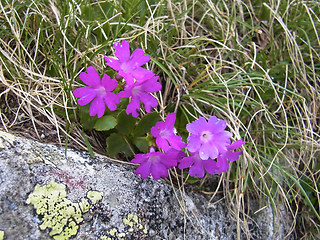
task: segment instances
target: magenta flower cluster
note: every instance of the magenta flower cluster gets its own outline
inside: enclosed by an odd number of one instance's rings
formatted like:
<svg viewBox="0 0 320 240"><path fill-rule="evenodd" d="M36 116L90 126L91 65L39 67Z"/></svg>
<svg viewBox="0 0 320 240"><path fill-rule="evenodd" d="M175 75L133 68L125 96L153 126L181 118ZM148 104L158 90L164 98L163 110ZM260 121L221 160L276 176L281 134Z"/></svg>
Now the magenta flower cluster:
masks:
<svg viewBox="0 0 320 240"><path fill-rule="evenodd" d="M117 79L111 79L108 75L104 74L102 81L96 70L91 66L86 69L87 74L84 72L80 73L79 77L83 83L87 85L87 86L76 89L73 94L78 100L78 104L82 106L90 103L90 107L89 112L90 116L98 116L98 119L104 115L106 106L112 111L116 110L121 98L129 98L130 102L126 109L127 115L132 114L133 117L137 117L139 113L141 102L144 104L146 112L150 113L152 108L157 107L158 103L156 99L150 94L161 90L161 85L158 81L158 77L151 71L142 67L141 66L147 63L150 59L149 55L145 55L143 49L137 49L130 55L129 43L123 40L121 44L117 42L113 45L115 52L115 57L105 57L106 64L118 72L118 76L122 77L126 82L124 89L117 94L112 92L118 85Z"/></svg>
<svg viewBox="0 0 320 240"><path fill-rule="evenodd" d="M156 151L154 147L150 147L150 152L145 154L137 154L131 162L139 165L135 173L141 175L142 178L146 178L151 174L154 179L158 179L162 177L168 177L168 169L178 166L179 169L189 168L189 172L190 176L204 177L205 173L214 174L218 174L229 170L229 163L237 160L243 151L234 151L242 146L246 142L239 140L231 144L231 133L225 130L226 126L226 122L212 115L208 121L202 117L188 124L186 128L189 133L186 143L182 141L182 137L177 135L174 126L176 118L176 113L169 113L164 122L160 121L151 128L151 134L154 138L159 151ZM76 89L73 93L78 100L78 104L82 106L90 103L89 115L100 118L105 114L105 105L112 111L116 110L121 98L129 98L130 100L125 112L136 118L139 114L141 102L142 102L147 113L158 105L157 99L150 94L161 90L161 85L158 81L158 77L151 71L142 67L151 59L142 49L137 49L130 55L129 43L126 40L121 43L116 42L113 46L115 50L115 57L105 57L106 64L118 72L115 80L104 73L102 80L95 68L90 65L85 72L80 73L79 77L86 86ZM118 80L125 79L125 84L118 94L112 92L118 87ZM188 157L181 149L187 148L190 153Z"/></svg>
<svg viewBox="0 0 320 240"><path fill-rule="evenodd" d="M241 140L237 141L232 144L230 139L232 135L231 133L225 130L226 126L226 122L212 115L207 122L205 118L201 117L197 120L191 123L187 124L186 128L190 134L187 140L188 144L187 148L192 155L181 159L179 167L181 170L190 166L189 172L190 176L196 176L200 178L204 176L206 170L210 175L224 172L229 169L229 161L236 161L243 151L233 152L231 151L241 147L245 142Z"/></svg>
<svg viewBox="0 0 320 240"><path fill-rule="evenodd" d="M191 123L187 124L186 128L190 134L187 139L188 144L182 142L182 138L175 133L174 125L176 118L175 113L169 113L164 123L161 121L151 128L151 133L156 139L156 143L158 147L164 151L155 152L154 147L148 154L139 154L130 162L140 164L135 173L146 179L151 174L155 180L168 175L168 169L179 164L178 168L181 169L189 168L189 172L190 176L196 176L200 178L204 177L205 173L214 174L218 174L229 170L229 161L236 161L242 153L242 151L233 152L233 150L241 147L245 142L240 139L232 144L230 139L232 134L225 130L226 126L226 122L214 116L210 117L208 121L202 117ZM187 156L182 150L186 146L191 155Z"/></svg>

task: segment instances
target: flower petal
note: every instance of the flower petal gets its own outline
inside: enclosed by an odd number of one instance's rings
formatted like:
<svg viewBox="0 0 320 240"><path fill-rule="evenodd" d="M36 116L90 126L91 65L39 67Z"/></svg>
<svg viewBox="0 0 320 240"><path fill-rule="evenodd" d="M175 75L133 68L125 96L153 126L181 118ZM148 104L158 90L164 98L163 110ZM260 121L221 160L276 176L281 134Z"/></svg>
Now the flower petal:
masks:
<svg viewBox="0 0 320 240"><path fill-rule="evenodd" d="M143 81L149 79L154 76L154 73L150 70L140 67L136 67L135 69L131 71L131 73L132 77L139 81Z"/></svg>
<svg viewBox="0 0 320 240"><path fill-rule="evenodd" d="M171 148L162 155L161 158L162 163L168 168L170 168L176 166L177 166L177 162L181 160L184 156L185 158L185 153L181 151L174 149Z"/></svg>
<svg viewBox="0 0 320 240"><path fill-rule="evenodd" d="M200 147L201 147L201 143L200 138L198 135L192 135L194 134L190 135L187 139L188 143L187 148L190 152L195 152L199 151Z"/></svg>
<svg viewBox="0 0 320 240"><path fill-rule="evenodd" d="M140 164L147 159L147 158L146 154L136 154L134 158L134 159L131 160L131 163L138 164Z"/></svg>
<svg viewBox="0 0 320 240"><path fill-rule="evenodd" d="M150 79L146 80L145 81L141 83L142 89L146 92L157 92L161 90L162 86L157 80L158 80L159 76L155 76Z"/></svg>
<svg viewBox="0 0 320 240"><path fill-rule="evenodd" d="M102 79L101 84L106 90L107 91L112 91L117 87L118 83L115 79L112 79L106 74L105 73Z"/></svg>
<svg viewBox="0 0 320 240"><path fill-rule="evenodd" d="M193 177L196 176L199 178L200 178L204 177L205 171L204 172L204 167L202 161L203 160L196 160L192 166L190 167L189 171L189 175Z"/></svg>
<svg viewBox="0 0 320 240"><path fill-rule="evenodd" d="M151 167L151 174L155 180L161 179L159 178L162 177L164 178L168 177L168 171L167 169L163 164L159 163L153 163Z"/></svg>
<svg viewBox="0 0 320 240"><path fill-rule="evenodd" d="M139 98L133 97L132 97L130 102L127 106L126 111L127 115L129 115L131 113L133 117L138 117L139 113L138 111L140 110L140 103Z"/></svg>
<svg viewBox="0 0 320 240"><path fill-rule="evenodd" d="M186 157L186 153L184 151L178 150L171 148L170 150L166 152L166 153L169 158L174 157L179 162L182 158Z"/></svg>
<svg viewBox="0 0 320 240"><path fill-rule="evenodd" d="M219 170L219 172L225 172L229 169L229 165L228 161L224 155L219 155L217 158L217 163L216 165Z"/></svg>
<svg viewBox="0 0 320 240"><path fill-rule="evenodd" d="M227 151L225 154L226 158L230 161L234 161L238 160L239 156L244 152L242 151L235 152Z"/></svg>
<svg viewBox="0 0 320 240"><path fill-rule="evenodd" d="M173 133L167 140L169 141L171 147L175 149L180 150L185 147L186 147L187 144L183 142L182 141L182 137L178 136Z"/></svg>
<svg viewBox="0 0 320 240"><path fill-rule="evenodd" d="M100 85L100 77L98 73L97 72L94 67L90 66L86 69L87 73L83 72L82 71L79 75L79 77L83 83L84 82L87 85L91 87L96 87Z"/></svg>
<svg viewBox="0 0 320 240"><path fill-rule="evenodd" d="M180 169L184 169L190 167L195 161L195 160L194 156L188 156L190 157L185 157L180 160L179 163L180 161L178 168Z"/></svg>
<svg viewBox="0 0 320 240"><path fill-rule="evenodd" d="M90 95L88 95L83 97L79 99L78 100L78 104L81 106L87 105L89 103L97 96L92 94Z"/></svg>
<svg viewBox="0 0 320 240"><path fill-rule="evenodd" d="M91 94L95 94L95 90L90 87L85 86L87 87L82 87L75 89L75 92L74 90L73 95L77 98L83 97Z"/></svg>
<svg viewBox="0 0 320 240"><path fill-rule="evenodd" d="M129 98L132 94L131 93L131 89L133 88L127 88L123 91L121 91L117 94L119 98Z"/></svg>
<svg viewBox="0 0 320 240"><path fill-rule="evenodd" d="M105 107L104 103L103 98L98 97L96 98L95 98L92 102L90 106L89 114L90 116L94 116L97 115L99 119L101 117L102 117L105 111Z"/></svg>
<svg viewBox="0 0 320 240"><path fill-rule="evenodd" d="M129 60L130 56L130 54L129 43L125 40L121 42L121 44L118 42L114 43L113 48L114 46L115 51L115 55L121 62L125 62Z"/></svg>
<svg viewBox="0 0 320 240"><path fill-rule="evenodd" d="M154 127L151 128L151 134L156 138L160 135L160 131L164 128L164 122L160 121L156 123Z"/></svg>
<svg viewBox="0 0 320 240"><path fill-rule="evenodd" d="M172 127L173 129L176 119L176 113L169 113L166 118L165 123L165 128L171 129Z"/></svg>
<svg viewBox="0 0 320 240"><path fill-rule="evenodd" d="M132 53L132 54L130 58L130 63L135 67L139 67L147 63L150 59L151 58L147 55L144 55L144 53L143 49L139 49L141 48L137 49Z"/></svg>
<svg viewBox="0 0 320 240"><path fill-rule="evenodd" d="M158 147L165 151L168 151L166 150L170 149L169 145L167 141L167 140L164 139L160 137L157 137L156 139L156 143Z"/></svg>
<svg viewBox="0 0 320 240"><path fill-rule="evenodd" d="M203 164L206 171L210 174L216 174L218 173L218 169L217 166L216 161L212 160L213 159L209 159L207 160L203 160Z"/></svg>
<svg viewBox="0 0 320 240"><path fill-rule="evenodd" d="M152 161L147 161L147 160L143 162L142 162L138 168L137 168L135 172L137 174L141 174L139 175L143 178L147 178L150 174Z"/></svg>
<svg viewBox="0 0 320 240"><path fill-rule="evenodd" d="M200 135L205 129L206 131L207 122L205 118L201 117L199 119L194 121L195 122L190 123L189 122L186 126L187 131L192 134Z"/></svg>
<svg viewBox="0 0 320 240"><path fill-rule="evenodd" d="M210 158L215 159L218 155L219 154L218 150L216 146L208 143L201 145L199 152L199 155L202 160L207 160L210 156Z"/></svg>
<svg viewBox="0 0 320 240"><path fill-rule="evenodd" d="M223 120L221 120L214 116L211 116L208 121L208 128L211 132L216 134L217 133L222 132L226 127L226 122Z"/></svg>
<svg viewBox="0 0 320 240"><path fill-rule="evenodd" d="M151 107L153 108L157 107L158 103L158 102L154 97L147 93L143 92L140 95L140 101L144 103L146 112L150 113L151 111Z"/></svg>
<svg viewBox="0 0 320 240"><path fill-rule="evenodd" d="M202 145L199 150L199 155L202 160L207 160L209 157L209 152L206 150L209 150Z"/></svg>
<svg viewBox="0 0 320 240"><path fill-rule="evenodd" d="M228 150L234 150L241 147L244 143L245 145L245 141L242 141L241 139L235 142L226 148L228 148Z"/></svg>
<svg viewBox="0 0 320 240"><path fill-rule="evenodd" d="M230 132L226 131L222 131L222 132L215 134L210 144L216 147L217 148L219 153L225 152L226 151L228 146L229 146L231 141L230 138L233 135ZM214 158L213 156L212 158Z"/></svg>
<svg viewBox="0 0 320 240"><path fill-rule="evenodd" d="M106 65L110 66L112 68L116 71L119 71L120 69L121 64L120 64L119 60L114 58L105 56Z"/></svg>
<svg viewBox="0 0 320 240"><path fill-rule="evenodd" d="M120 98L116 94L112 93L106 93L106 95L104 97L104 101L108 108L112 111L116 110L117 106L120 102Z"/></svg>
<svg viewBox="0 0 320 240"><path fill-rule="evenodd" d="M89 87L82 87L84 88L79 88L74 91L74 93L75 97L79 97L80 95L80 99L78 99L78 104L82 106L83 106L91 102L96 96L97 95L95 90Z"/></svg>
<svg viewBox="0 0 320 240"><path fill-rule="evenodd" d="M131 73L132 72L125 73L127 72L124 72L121 68L118 73L118 74L124 78L126 82L126 83L128 86L132 86L134 83L134 79Z"/></svg>

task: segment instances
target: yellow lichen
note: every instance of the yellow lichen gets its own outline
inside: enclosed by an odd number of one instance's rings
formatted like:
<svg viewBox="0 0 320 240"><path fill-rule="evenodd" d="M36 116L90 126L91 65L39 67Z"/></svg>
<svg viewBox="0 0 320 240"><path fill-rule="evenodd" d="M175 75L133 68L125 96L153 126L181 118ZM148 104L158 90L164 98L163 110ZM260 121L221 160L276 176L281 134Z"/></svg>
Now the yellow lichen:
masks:
<svg viewBox="0 0 320 240"><path fill-rule="evenodd" d="M93 204L94 204L101 200L103 196L103 193L102 192L92 191L88 191L87 196L87 198L89 198Z"/></svg>
<svg viewBox="0 0 320 240"><path fill-rule="evenodd" d="M136 214L135 217L134 215L132 219L134 220L134 222L138 223L138 218Z"/></svg>
<svg viewBox="0 0 320 240"><path fill-rule="evenodd" d="M39 228L44 231L47 227L52 230L48 234L57 240L64 240L68 239L76 234L79 228L79 224L83 221L82 214L88 211L92 206L87 199L83 199L78 203L74 203L66 198L66 194L65 185L57 183L53 181L44 186L36 185L34 192L30 194L27 200L27 204L33 204L36 210L36 213L42 216L42 223ZM95 198L98 202L102 198L102 194L95 194L94 191L91 191L90 196L101 196L101 198Z"/></svg>
<svg viewBox="0 0 320 240"><path fill-rule="evenodd" d="M103 236L102 235L100 239L103 240L113 240L109 237L104 235Z"/></svg>
<svg viewBox="0 0 320 240"><path fill-rule="evenodd" d="M123 224L127 226L123 232L118 232L118 231L115 227L108 231L108 236L105 235L101 237L101 240L110 240L115 238L113 237L118 237L116 238L120 240L122 239L126 239L127 236L130 232L130 234L136 232L141 234L141 230L144 235L145 235L149 232L148 231L141 223L141 221L136 214L129 213L126 218L123 218Z"/></svg>
<svg viewBox="0 0 320 240"><path fill-rule="evenodd" d="M117 234L117 230L118 229L114 228L110 230L109 233L111 236L115 236L116 232Z"/></svg>
<svg viewBox="0 0 320 240"><path fill-rule="evenodd" d="M132 222L129 220L125 218L124 217L123 222L125 225L129 225L131 228L133 226L133 222Z"/></svg>
<svg viewBox="0 0 320 240"><path fill-rule="evenodd" d="M4 231L2 230L0 230L0 240L3 240L4 238Z"/></svg>
<svg viewBox="0 0 320 240"><path fill-rule="evenodd" d="M92 206L89 202L89 200L87 199L82 199L82 200L79 205L80 205L81 211L84 213L88 211L89 211Z"/></svg>
<svg viewBox="0 0 320 240"><path fill-rule="evenodd" d="M126 233L122 232L121 232L117 234L117 237L120 238L124 238L126 235Z"/></svg>
<svg viewBox="0 0 320 240"><path fill-rule="evenodd" d="M147 229L145 228L144 227L141 223L141 221L138 217L138 216L131 213L129 213L126 220L126 218L123 219L124 224L128 225L129 226L130 226L129 230L130 232L134 231L130 229L133 229L135 225L139 230L141 230L143 229L143 231L146 235L147 233Z"/></svg>

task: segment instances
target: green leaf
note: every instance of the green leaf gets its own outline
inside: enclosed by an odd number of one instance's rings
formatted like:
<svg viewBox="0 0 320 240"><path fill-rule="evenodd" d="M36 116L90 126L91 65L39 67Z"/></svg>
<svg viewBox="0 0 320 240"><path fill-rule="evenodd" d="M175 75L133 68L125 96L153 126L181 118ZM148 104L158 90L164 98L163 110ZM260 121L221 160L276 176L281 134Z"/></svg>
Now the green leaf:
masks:
<svg viewBox="0 0 320 240"><path fill-rule="evenodd" d="M148 147L149 145L147 140L146 137L136 137L138 138L134 138L133 141L134 144L140 151L145 153L148 152Z"/></svg>
<svg viewBox="0 0 320 240"><path fill-rule="evenodd" d="M124 109L118 116L117 118L118 124L116 127L116 128L118 131L120 133L124 135L128 135L134 130L136 123L136 119L130 115L127 115Z"/></svg>
<svg viewBox="0 0 320 240"><path fill-rule="evenodd" d="M98 119L96 116L93 117L89 115L89 105L85 105L87 106L80 106L79 109L79 115L80 123L84 130L90 131L93 130L95 124Z"/></svg>
<svg viewBox="0 0 320 240"><path fill-rule="evenodd" d="M130 148L124 139L123 136L117 133L113 133L108 137L106 141L107 147L107 151L109 156L113 157L118 154L118 153L123 152L128 156L132 156L132 152L131 152Z"/></svg>
<svg viewBox="0 0 320 240"><path fill-rule="evenodd" d="M110 115L107 115L102 117L97 120L94 126L94 129L98 131L106 131L112 129L117 125L117 121L114 117Z"/></svg>
<svg viewBox="0 0 320 240"><path fill-rule="evenodd" d="M159 113L155 112L153 112L148 114L147 114L142 117L137 126L134 132L134 135L137 136L141 136L148 132L150 132L151 127L153 127L160 119Z"/></svg>

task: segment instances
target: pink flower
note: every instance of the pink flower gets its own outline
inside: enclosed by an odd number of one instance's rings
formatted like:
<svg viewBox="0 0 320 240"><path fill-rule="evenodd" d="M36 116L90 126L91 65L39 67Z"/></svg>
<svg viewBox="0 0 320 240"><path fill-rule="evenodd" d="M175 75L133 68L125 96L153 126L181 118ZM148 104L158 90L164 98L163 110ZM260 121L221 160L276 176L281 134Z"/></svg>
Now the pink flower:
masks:
<svg viewBox="0 0 320 240"><path fill-rule="evenodd" d="M230 137L233 135L229 132L224 130L226 127L226 122L214 116L210 116L208 122L202 117L186 126L186 127L190 134L188 141L187 149L194 155L181 159L179 166L180 169L190 167L189 172L190 176L204 177L205 171L210 174L214 174L224 172L229 169L229 161L233 161L237 160L243 151L233 152L232 151L242 146L246 142L239 140L231 144Z"/></svg>
<svg viewBox="0 0 320 240"><path fill-rule="evenodd" d="M144 102L146 112L150 113L151 109L152 108L150 107L155 108L158 104L157 100L152 96L151 97L150 92L156 92L160 90L161 90L161 84L156 80L160 77L156 76L141 82L136 82L131 85L127 85L127 86L124 91L119 92L118 96L121 98L127 98L131 97L131 98L130 102L127 107L126 112L128 115L131 113L133 117L137 117L139 115L140 103L140 102Z"/></svg>
<svg viewBox="0 0 320 240"><path fill-rule="evenodd" d="M199 155L202 160L206 160L209 158L214 159L218 157L219 153L223 153L223 152L227 151L227 146L230 145L230 137L233 135L229 132L224 130L226 126L226 121L220 120L215 116L211 116L207 123L205 118L201 117L197 120L191 123L187 124L186 128L189 131L190 135L187 140L189 145L187 147L190 152L199 152Z"/></svg>
<svg viewBox="0 0 320 240"><path fill-rule="evenodd" d="M176 118L176 114L174 113L169 113L166 118L165 122L159 121L161 122L157 122L155 126L151 128L151 134L156 138L156 142L157 146L161 148L165 151L166 151L171 147L175 149L180 150L186 146L186 143L182 142L182 138L174 133L174 125ZM170 147L169 145L170 142Z"/></svg>
<svg viewBox="0 0 320 240"><path fill-rule="evenodd" d="M189 172L190 177L196 176L200 178L204 177L205 171L210 174L215 174L225 172L229 169L229 161L236 161L242 153L242 151L235 152L231 152L231 150L234 150L242 146L246 142L239 140L232 144L227 146L227 150L225 152L218 154L217 161L210 159L204 160L200 158L199 153L195 153L191 156L182 158L179 162L179 169L184 169L190 167Z"/></svg>
<svg viewBox="0 0 320 240"><path fill-rule="evenodd" d="M217 162L211 159L206 160L202 160L199 155L199 153L194 153L193 155L188 157L182 158L179 165L179 169L184 169L190 167L189 171L189 175L193 177L196 176L200 178L204 177L205 171L211 174L216 174L218 169L217 168Z"/></svg>
<svg viewBox="0 0 320 240"><path fill-rule="evenodd" d="M76 89L73 93L76 98L78 98L78 104L82 106L87 104L91 102L89 113L91 117L97 115L99 118L103 116L105 111L105 104L113 112L116 108L120 101L119 97L115 94L111 92L117 87L117 81L114 79L112 79L107 75L105 73L101 81L100 77L94 67L90 66L86 69L87 73L83 72L80 73L79 77L83 83L89 86Z"/></svg>
<svg viewBox="0 0 320 240"><path fill-rule="evenodd" d="M115 56L118 58L106 57L105 56L106 64L111 67L118 72L119 75L123 77L126 81L127 85L131 85L135 82L134 79L138 81L142 81L151 78L155 74L151 71L141 67L143 65L147 63L150 59L149 55L144 55L144 51L141 49L137 49L130 55L129 43L123 40L121 44L117 42L113 45L115 52Z"/></svg>
<svg viewBox="0 0 320 240"><path fill-rule="evenodd" d="M143 154L139 154L135 155L135 157L131 162L131 163L140 164L140 166L136 169L135 173L141 175L142 178L146 178L151 174L154 179L157 180L161 177L165 178L168 177L168 169L177 165L177 161L186 155L183 152L173 149L168 150L166 153L159 152L155 152L154 148L152 146L149 153Z"/></svg>
<svg viewBox="0 0 320 240"><path fill-rule="evenodd" d="M231 152L231 150L234 150L241 147L245 142L241 140L239 140L228 146L227 147L227 151L224 152L219 154L217 158L217 163L216 165L218 173L225 172L229 169L229 161L236 161L243 152L241 151L235 152Z"/></svg>

